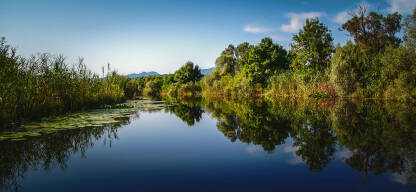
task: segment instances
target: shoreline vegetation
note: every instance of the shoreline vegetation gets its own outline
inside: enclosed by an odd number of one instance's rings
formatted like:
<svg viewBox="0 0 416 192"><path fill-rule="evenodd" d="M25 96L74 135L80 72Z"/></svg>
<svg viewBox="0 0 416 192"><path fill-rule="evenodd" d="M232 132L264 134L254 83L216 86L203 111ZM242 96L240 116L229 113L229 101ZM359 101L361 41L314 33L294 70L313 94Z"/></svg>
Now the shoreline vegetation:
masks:
<svg viewBox="0 0 416 192"><path fill-rule="evenodd" d="M342 25L340 29L347 32L353 40L343 45L334 45L331 31L317 18L307 19L302 29L293 36L289 51L269 38L264 38L257 46L245 42L235 46L230 44L215 61L216 68L204 77L199 66L189 61L173 74L153 75L144 77L130 78L119 74L108 65L107 70L103 66L101 75L95 74L86 68L82 58L74 65L68 64L62 55L40 54L26 58L17 55L16 50L6 43L5 37L0 40L0 126L17 126L21 122L38 119L47 116L79 111L113 105L142 96L160 96L176 98L201 97L208 99L225 98L241 102L262 98L272 101L292 99L299 100L323 100L337 98L372 99L384 101L398 101L412 104L416 103L416 8L412 14L403 18L399 13L384 15L374 12L367 13L366 7L359 6L352 18Z"/></svg>

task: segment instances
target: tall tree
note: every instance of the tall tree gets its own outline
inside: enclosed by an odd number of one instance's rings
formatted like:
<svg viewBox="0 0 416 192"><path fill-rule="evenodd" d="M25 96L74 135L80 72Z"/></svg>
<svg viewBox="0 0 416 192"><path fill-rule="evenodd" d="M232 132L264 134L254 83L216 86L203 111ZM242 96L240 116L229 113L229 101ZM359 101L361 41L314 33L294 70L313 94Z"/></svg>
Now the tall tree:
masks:
<svg viewBox="0 0 416 192"><path fill-rule="evenodd" d="M289 68L287 51L280 45L274 44L271 38L263 38L258 46L250 47L246 54L242 58L240 64L245 75L251 82L255 83L259 83L265 85L268 78L277 72L285 70Z"/></svg>
<svg viewBox="0 0 416 192"><path fill-rule="evenodd" d="M194 63L190 61L187 62L187 63L175 72L174 76L174 80L179 83L183 84L189 82L194 82L199 81L202 77L202 75L200 69L198 65L194 65Z"/></svg>
<svg viewBox="0 0 416 192"><path fill-rule="evenodd" d="M367 7L360 5L357 10L357 12L352 14L353 17L345 23L343 24L341 29L348 31L355 41L361 48L369 50L373 50L377 51L386 47L389 45L397 46L401 43L401 39L394 35L399 32L401 28L401 15L397 13L389 14L386 16L384 16L375 12L371 12L366 15Z"/></svg>
<svg viewBox="0 0 416 192"><path fill-rule="evenodd" d="M306 19L306 23L304 27L299 32L293 36L293 42L291 46L290 54L293 58L291 65L292 69L298 70L306 68L312 68L316 70L321 70L330 66L330 57L334 50L333 42L333 38L328 28L324 24L320 22L318 18L314 18L312 19Z"/></svg>
<svg viewBox="0 0 416 192"><path fill-rule="evenodd" d="M243 43L242 43L236 47L233 46L235 45L230 44L221 54L216 60L215 63L217 68L219 69L220 75L224 75L229 74L233 75L241 70L240 64L240 60L243 56L249 49L250 47L249 43L245 42Z"/></svg>

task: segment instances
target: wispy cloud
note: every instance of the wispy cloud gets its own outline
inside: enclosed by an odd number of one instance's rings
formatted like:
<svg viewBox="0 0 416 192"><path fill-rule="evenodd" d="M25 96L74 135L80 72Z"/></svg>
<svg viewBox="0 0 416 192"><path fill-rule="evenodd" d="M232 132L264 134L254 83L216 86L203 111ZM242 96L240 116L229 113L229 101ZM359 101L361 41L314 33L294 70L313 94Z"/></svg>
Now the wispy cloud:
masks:
<svg viewBox="0 0 416 192"><path fill-rule="evenodd" d="M248 153L253 155L260 154L264 153L264 151L262 147L257 145L252 145L247 147L247 151Z"/></svg>
<svg viewBox="0 0 416 192"><path fill-rule="evenodd" d="M402 14L408 14L412 13L413 9L415 9L416 7L416 0L387 0L387 1L390 5L391 6L387 8L387 11L391 13L398 12Z"/></svg>
<svg viewBox="0 0 416 192"><path fill-rule="evenodd" d="M294 165L300 164L304 162L303 161L301 157L296 155L296 151L299 150L299 147L289 146L291 145L287 146L283 149L283 151L288 153L292 153L293 156L288 161L289 164Z"/></svg>
<svg viewBox="0 0 416 192"><path fill-rule="evenodd" d="M243 31L250 33L261 34L271 38L276 41L284 41L287 39L285 38L279 34L278 35L279 28L275 27L266 27L254 26L249 24L245 26L244 25Z"/></svg>
<svg viewBox="0 0 416 192"><path fill-rule="evenodd" d="M339 12L333 20L335 22L339 24L343 24L351 18L351 15L346 11L341 11L343 12Z"/></svg>
<svg viewBox="0 0 416 192"><path fill-rule="evenodd" d="M254 33L260 33L264 34L269 33L274 31L274 29L273 28L263 27L254 26L250 25L246 25L246 27L245 25L243 29L245 32Z"/></svg>
<svg viewBox="0 0 416 192"><path fill-rule="evenodd" d="M286 16L291 19L289 24L283 24L280 29L285 32L296 32L302 27L304 23L307 18L321 17L324 16L324 13L320 12L308 12L304 13L288 13Z"/></svg>

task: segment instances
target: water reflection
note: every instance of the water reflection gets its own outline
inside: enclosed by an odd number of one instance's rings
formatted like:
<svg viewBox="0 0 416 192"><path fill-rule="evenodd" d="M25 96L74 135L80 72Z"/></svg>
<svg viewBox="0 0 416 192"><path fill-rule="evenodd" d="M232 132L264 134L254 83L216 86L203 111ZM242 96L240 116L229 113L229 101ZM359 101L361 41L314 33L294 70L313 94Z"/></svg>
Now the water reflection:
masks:
<svg viewBox="0 0 416 192"><path fill-rule="evenodd" d="M71 156L79 153L82 157L86 157L86 150L94 146L96 140L103 139L104 144L111 148L112 142L118 138L117 133L117 129L122 126L130 123L130 117L121 117L117 123L108 124L102 127L96 127L76 129L61 131L20 141L1 141L0 144L1 151L0 162L0 190L14 191L18 191L21 182L24 178L25 174L28 170L41 170L48 171L55 168L65 169L68 168L67 163Z"/></svg>
<svg viewBox="0 0 416 192"><path fill-rule="evenodd" d="M207 101L205 107L210 114L218 120L217 129L233 142L237 140L250 144L261 145L265 151L272 152L276 146L283 144L290 138L293 142L291 150L306 163L311 171L321 171L334 159L334 155L337 150L342 151L341 159L348 165L366 177L370 174L379 175L388 172L394 173L396 179L403 183L416 183L416 150L415 146L416 138L416 111L414 106L395 104L381 104L370 101L360 102L355 102L348 100L317 102L293 102L285 101L270 103L263 101L250 102L242 104L224 100Z"/></svg>
<svg viewBox="0 0 416 192"><path fill-rule="evenodd" d="M190 126L193 126L195 123L200 121L202 117L203 112L204 112L201 106L201 98L197 98L192 97L188 98L176 99L166 99L168 103L169 103L173 104L165 109L174 114L179 118Z"/></svg>
<svg viewBox="0 0 416 192"><path fill-rule="evenodd" d="M404 184L416 184L416 107L397 103L392 104L378 103L372 101L358 102L347 100L334 100L321 102L289 101L269 102L260 100L244 103L238 103L226 100L194 99L189 99L167 101L173 105L165 107L164 111L173 114L190 126L198 125L205 111L216 120L216 127L222 134L232 142L238 141L251 144L247 150L251 153L274 153L279 146L284 146L283 152L292 152L295 156L291 163L305 163L312 172L320 172L326 169L330 163L336 160L341 160L344 164L357 171L365 179L373 175L379 175L390 172L393 181ZM106 146L111 147L113 141L118 138L117 130L130 122L134 117L123 117L120 122L109 124L103 127L86 128L61 131L21 141L1 141L0 172L0 189L17 191L27 171L35 169L42 170L49 170L57 168L66 169L72 168L67 165L69 158L77 153L86 156L86 151L94 146L98 140L102 140ZM140 112L149 112L144 109ZM155 112L159 110L148 110Z"/></svg>

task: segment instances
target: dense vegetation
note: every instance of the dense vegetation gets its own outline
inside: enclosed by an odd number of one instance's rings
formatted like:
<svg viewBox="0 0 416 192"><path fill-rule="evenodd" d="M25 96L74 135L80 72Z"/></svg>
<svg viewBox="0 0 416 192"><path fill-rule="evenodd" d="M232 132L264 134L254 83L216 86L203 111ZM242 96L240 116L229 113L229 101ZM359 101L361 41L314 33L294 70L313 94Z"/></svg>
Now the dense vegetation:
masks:
<svg viewBox="0 0 416 192"><path fill-rule="evenodd" d="M198 95L201 90L200 81L203 75L201 73L200 67L189 61L175 72L174 74L157 75L153 75L144 77L140 77L128 80L125 92L128 98L134 98L141 95L156 97L162 95L167 95L172 97L185 96L192 96Z"/></svg>
<svg viewBox="0 0 416 192"><path fill-rule="evenodd" d="M265 96L271 100L282 98L300 98L311 97L319 99L338 97L374 98L411 102L416 102L416 11L402 20L402 16L397 13L384 15L373 12L367 13L365 7L360 7L355 15L339 28L350 34L354 41L349 41L344 45L333 46L333 38L329 29L317 18L307 19L302 29L294 35L288 51L270 38L264 38L257 46L244 42L237 46L229 45L215 61L216 69L204 78L198 65L189 61L173 74L155 75L145 77L129 78L107 68L107 72L100 77L88 70L81 58L76 65L68 65L63 56L54 56L43 54L26 58L16 55L16 50L10 47L3 38L0 43L0 123L18 122L25 119L37 118L49 115L97 107L104 104L115 104L127 99L133 99L143 95L149 96L192 97L203 95L210 97L228 97L238 100L245 100ZM403 37L397 37L402 30Z"/></svg>
<svg viewBox="0 0 416 192"><path fill-rule="evenodd" d="M201 86L198 84L202 77L199 67L191 62L188 62L174 73L161 76L156 75L131 79L125 76L120 75L115 71L110 71L110 65L108 65L106 74L103 66L102 77L88 70L81 57L77 64L71 65L67 63L62 55L55 56L48 54L40 54L25 58L16 54L16 50L6 43L5 38L2 38L0 44L0 125L8 125L18 123L27 120L38 119L45 116L53 115L100 107L104 107L122 102L128 99L133 99L143 95L152 96L158 96L162 94L167 94L171 96L184 96L195 95L201 91Z"/></svg>
<svg viewBox="0 0 416 192"><path fill-rule="evenodd" d="M80 110L106 104L114 104L123 101L125 96L123 90L120 86L119 75L115 72L109 72L105 78L100 78L87 69L81 58L78 64L70 66L66 63L63 56L52 56L48 54L42 54L28 58L24 58L16 55L16 51L7 44L3 37L0 42L0 124L14 122L18 122L25 119L31 119L56 114Z"/></svg>
<svg viewBox="0 0 416 192"><path fill-rule="evenodd" d="M389 14L385 16L374 12L366 13L366 8L360 6L355 16L342 25L340 29L348 32L355 42L349 41L344 45L333 46L333 38L329 29L317 18L307 19L303 28L292 38L291 48L288 52L280 45L273 43L272 39L266 37L257 45L241 44L236 47L229 45L221 54L216 61L216 70L204 79L204 95L224 96L244 100L248 98L265 95L272 100L281 97L290 97L294 98L303 97L325 98L338 97L378 98L388 100L394 100L416 102L416 23L416 11L402 21L402 16L397 13ZM403 37L399 39L398 34L403 27Z"/></svg>

